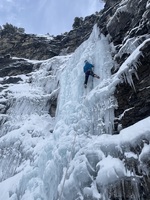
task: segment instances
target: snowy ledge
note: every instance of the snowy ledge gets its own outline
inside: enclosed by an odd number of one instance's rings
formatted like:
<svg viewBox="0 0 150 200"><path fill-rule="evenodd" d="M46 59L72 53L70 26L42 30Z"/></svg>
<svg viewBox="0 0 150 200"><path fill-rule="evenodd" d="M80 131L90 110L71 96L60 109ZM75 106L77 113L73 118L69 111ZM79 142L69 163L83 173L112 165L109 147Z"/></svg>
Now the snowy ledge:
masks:
<svg viewBox="0 0 150 200"><path fill-rule="evenodd" d="M131 54L121 66L118 71L113 78L114 82L116 79L120 79L120 78L123 74L125 81L126 81L132 86L134 87L134 84L132 78L132 73L134 73L138 79L138 77L136 73L137 66L138 60L140 56L141 54L142 56L142 51L140 49L145 46L147 42L150 42L150 38L148 39L147 39L132 52Z"/></svg>

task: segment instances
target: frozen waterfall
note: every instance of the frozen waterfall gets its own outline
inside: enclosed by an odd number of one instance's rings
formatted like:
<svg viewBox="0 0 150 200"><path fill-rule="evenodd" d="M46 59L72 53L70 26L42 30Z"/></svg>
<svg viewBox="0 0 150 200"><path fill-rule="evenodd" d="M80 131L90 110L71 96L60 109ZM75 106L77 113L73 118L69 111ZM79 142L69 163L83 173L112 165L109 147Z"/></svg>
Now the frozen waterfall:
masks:
<svg viewBox="0 0 150 200"><path fill-rule="evenodd" d="M126 184L125 180L133 176L137 181L139 177L125 164L125 160L133 158L137 160L143 166L145 156L149 154L150 150L149 145L145 145L141 154L137 156L135 152L132 152L130 147L138 145L143 138L150 139L150 123L148 118L126 129L122 130L119 135L112 135L114 118L114 109L118 106L114 96L115 86L120 80L120 74L128 70L128 65L122 65L119 72L111 76L111 69L114 65L108 40L99 30L95 24L89 39L80 45L72 55L64 56L58 56L48 60L42 61L35 61L27 60L35 65L34 71L27 75L17 75L23 79L19 84L11 84L0 92L0 103L7 102L9 108L5 114L0 114L1 125L0 134L0 200L104 200L108 200L112 189L115 198L124 195ZM90 76L87 89L84 88L84 77L83 68L84 60L87 60L94 65L94 72L100 76L100 79L94 79ZM130 199L139 199L139 192L137 186L137 182L132 181L134 197ZM57 100L57 107L55 117L50 116L50 105ZM147 167L139 169L147 173ZM112 185L117 182L117 187ZM36 66L40 63L40 69Z"/></svg>

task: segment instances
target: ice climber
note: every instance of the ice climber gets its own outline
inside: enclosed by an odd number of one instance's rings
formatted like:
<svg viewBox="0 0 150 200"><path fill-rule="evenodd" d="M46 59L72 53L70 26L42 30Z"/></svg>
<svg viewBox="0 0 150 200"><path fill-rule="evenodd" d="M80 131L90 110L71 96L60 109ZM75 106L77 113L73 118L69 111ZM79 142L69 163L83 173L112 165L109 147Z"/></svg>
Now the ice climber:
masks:
<svg viewBox="0 0 150 200"><path fill-rule="evenodd" d="M84 62L85 64L83 69L85 74L84 88L85 87L86 89L87 85L88 79L90 75L99 79L100 77L98 75L94 74L93 70L94 66L86 60Z"/></svg>

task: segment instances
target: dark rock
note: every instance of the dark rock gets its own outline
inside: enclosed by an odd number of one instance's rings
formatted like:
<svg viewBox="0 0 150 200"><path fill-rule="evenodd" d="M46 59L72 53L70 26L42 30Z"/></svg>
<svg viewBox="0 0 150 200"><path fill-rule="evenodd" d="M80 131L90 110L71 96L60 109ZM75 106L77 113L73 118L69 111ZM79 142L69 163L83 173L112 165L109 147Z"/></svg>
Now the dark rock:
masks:
<svg viewBox="0 0 150 200"><path fill-rule="evenodd" d="M57 106L57 98L58 97L55 96L51 97L51 98L47 103L47 104L49 108L49 113L51 117L55 117L56 110Z"/></svg>
<svg viewBox="0 0 150 200"><path fill-rule="evenodd" d="M130 53L124 51L121 55L117 53L129 38L134 38L137 42L137 46L147 39L146 38L150 32L150 12L148 6L146 9L147 0L135 1L129 0L121 4L125 7L120 8L120 1L105 0L106 3L104 8L101 12L101 16L98 20L98 24L103 34L110 34L110 41L114 44L116 52L114 58L114 66L111 73L116 73L123 62L129 57ZM149 89L150 81L150 55L149 51L150 47L150 42L147 42L140 50L143 56L140 56L137 65L138 66L137 71L139 77L139 81L133 74L133 79L135 86L136 91L126 83L120 83L117 87L115 92L115 96L118 102L118 109L115 110L115 125L114 134L118 134L118 126L122 125L122 129L123 128L127 127L149 116L150 110L150 87ZM124 113L123 117L120 120L120 116Z"/></svg>
<svg viewBox="0 0 150 200"><path fill-rule="evenodd" d="M132 19L132 15L128 12L123 11L121 12L117 12L117 13L112 19L109 23L107 27L107 29L109 33L113 39L113 43L116 44L114 45L121 44L127 31L128 30ZM121 23L119 23L117 22L121 21ZM117 24L117 27L116 25Z"/></svg>
<svg viewBox="0 0 150 200"><path fill-rule="evenodd" d="M121 2L121 0L105 0L105 9L109 9L110 7L114 7L115 5Z"/></svg>
<svg viewBox="0 0 150 200"><path fill-rule="evenodd" d="M8 54L12 56L21 57L31 59L47 59L57 55L71 53L84 41L88 38L92 30L94 24L97 23L100 29L103 34L109 36L110 40L115 46L115 51L113 52L114 60L114 68L111 72L115 73L132 52L123 52L120 56L119 52L128 39L135 38L139 45L149 37L150 29L150 11L146 4L149 0L130 0L126 1L116 0L104 0L106 3L104 9L97 15L92 15L87 17L83 20L78 21L74 26L74 29L67 33L49 39L31 34L17 33L9 32L1 34L0 43L0 77L10 76L9 78L5 79L1 82L3 84L16 83L21 80L15 76L21 74L27 74L39 68L40 64L33 65L22 59L13 60ZM139 79L133 75L133 80L135 87L135 91L129 84L121 82L116 88L115 95L119 107L115 110L115 129L113 130L113 134L119 134L120 128L125 128L149 116L150 114L150 42L147 42L140 50L142 53L138 60L137 67L137 72ZM149 194L150 182L149 178L150 170L150 163L149 158L143 158L142 162L147 168L148 175L142 172L141 164L138 159L132 157L130 158L125 157L125 152L132 152L139 156L145 143L149 145L149 141L142 135L139 142L136 141L133 148L128 143L123 147L119 145L119 159L125 164L126 168L133 172L133 176L125 177L105 187L105 191L108 195L108 199L116 200L120 199L124 200L129 199L150 199L150 192ZM47 103L51 117L55 117L57 105L57 95L53 95ZM8 101L0 104L0 113L5 114L9 108ZM5 123L5 118L0 119L0 124ZM137 198L135 190L139 192L139 197ZM0 89L1 90L8 86L3 85ZM120 9L120 2L124 7ZM50 130L51 134L54 130ZM113 156L114 152L110 152Z"/></svg>
<svg viewBox="0 0 150 200"><path fill-rule="evenodd" d="M109 33L111 37L113 42L115 45L120 44L121 44L124 38L127 37L132 37L142 35L150 32L149 13L148 7L146 11L146 6L147 0L140 0L142 1L135 0L134 2L130 0L122 5L127 7L126 8L121 10L122 9L118 10L116 9L119 8L119 4L117 4L121 1L112 1L106 0L106 4L103 12L101 18L102 18L99 23L100 28L106 33Z"/></svg>
<svg viewBox="0 0 150 200"><path fill-rule="evenodd" d="M121 118L120 122L124 128L133 124L149 116L150 112L150 61L150 51L149 53L150 46L150 42L148 42L140 49L142 52L143 56L140 57L139 62L140 63L137 72L139 76L139 80L137 80L135 76L133 79L135 86L136 91L128 85L126 85L123 83L117 86L117 88L115 94L116 97L118 102L118 108L115 112L115 116L118 118L126 109L127 111L123 114L125 115Z"/></svg>
<svg viewBox="0 0 150 200"><path fill-rule="evenodd" d="M12 54L11 55L11 56L20 57L29 59L42 60L48 59L59 55L65 47L67 49L67 53L72 53L82 42L86 40L91 32L97 18L96 14L90 16L86 17L78 27L73 30L69 32L52 38L53 39L49 39L46 37L42 37L32 34L26 34L18 32L9 32L1 34L0 41L0 55Z"/></svg>
<svg viewBox="0 0 150 200"><path fill-rule="evenodd" d="M15 76L21 74L26 74L32 72L33 68L33 64L26 61L22 59L14 60L16 59L7 59L5 58L0 60L0 77L11 76ZM19 81L19 78L18 80L16 79L11 78L10 81Z"/></svg>
<svg viewBox="0 0 150 200"><path fill-rule="evenodd" d="M10 106L8 102L8 100L5 101L0 103L0 114L6 114L7 110L11 107ZM0 124L1 126L1 122ZM3 121L3 120L2 119L2 121Z"/></svg>
<svg viewBox="0 0 150 200"><path fill-rule="evenodd" d="M8 79L4 79L1 83L2 84L8 84L13 83L17 83L23 79L16 77L9 77Z"/></svg>

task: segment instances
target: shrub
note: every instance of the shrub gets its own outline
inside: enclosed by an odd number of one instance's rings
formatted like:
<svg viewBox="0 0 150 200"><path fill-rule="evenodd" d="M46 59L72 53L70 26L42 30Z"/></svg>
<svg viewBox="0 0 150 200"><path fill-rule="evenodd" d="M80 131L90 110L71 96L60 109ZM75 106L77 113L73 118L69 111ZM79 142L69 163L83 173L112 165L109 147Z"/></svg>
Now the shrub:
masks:
<svg viewBox="0 0 150 200"><path fill-rule="evenodd" d="M19 26L19 28L15 26L14 26L11 24L7 23L1 27L0 30L0 31L2 35L5 34L9 34L20 33L24 33L25 31L25 29L24 28L20 28Z"/></svg>

